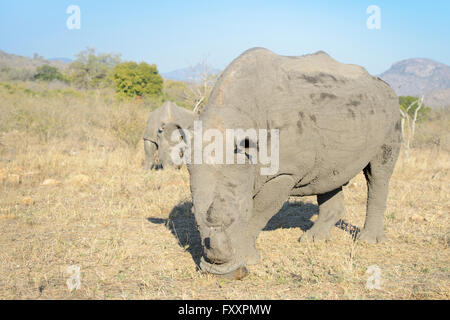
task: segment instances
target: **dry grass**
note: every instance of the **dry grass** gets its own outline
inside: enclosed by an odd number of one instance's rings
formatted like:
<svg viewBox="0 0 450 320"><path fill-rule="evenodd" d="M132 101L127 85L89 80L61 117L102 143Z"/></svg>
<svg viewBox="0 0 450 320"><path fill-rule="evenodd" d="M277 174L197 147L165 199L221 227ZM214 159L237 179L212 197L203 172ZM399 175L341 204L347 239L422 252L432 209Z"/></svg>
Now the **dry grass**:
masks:
<svg viewBox="0 0 450 320"><path fill-rule="evenodd" d="M291 199L257 239L263 262L250 268L251 274L242 281L226 281L197 271L195 262L200 254L198 236L190 209L189 179L186 170L169 170L143 173L141 166L144 156L141 144L134 146L141 133L149 110L140 105L113 102L107 95L90 93L46 96L7 91L4 87L0 93L0 212L0 298L27 299L104 299L219 299L450 299L449 211L449 181L450 151L442 143L448 136L448 119L418 127L422 138L429 131L441 140L432 146L418 144L410 153L409 162L399 161L392 180L385 223L389 242L382 245L370 245L353 242L350 233L335 227L332 231L333 241L319 244L302 244L296 241L317 216L316 200L312 197ZM345 189L347 212L344 221L353 226L362 226L365 212L366 190L364 179L360 174ZM377 264L383 273L381 290L366 290L367 266ZM66 285L66 268L77 264L81 269L81 289L70 292Z"/></svg>

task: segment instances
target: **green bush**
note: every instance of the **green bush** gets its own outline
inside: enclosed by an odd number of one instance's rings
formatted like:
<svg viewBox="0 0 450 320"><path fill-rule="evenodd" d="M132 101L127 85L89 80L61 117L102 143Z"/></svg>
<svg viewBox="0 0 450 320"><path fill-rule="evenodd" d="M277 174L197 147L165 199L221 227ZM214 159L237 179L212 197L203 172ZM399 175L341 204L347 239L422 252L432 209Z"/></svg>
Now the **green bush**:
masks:
<svg viewBox="0 0 450 320"><path fill-rule="evenodd" d="M66 82L67 81L64 77L62 73L57 68L46 64L37 68L36 72L33 77L34 80L51 81L57 80Z"/></svg>
<svg viewBox="0 0 450 320"><path fill-rule="evenodd" d="M162 94L163 84L163 79L159 74L156 65L150 65L144 62L138 64L134 62L127 62L116 65L113 71L113 76L116 92L122 97L153 96L159 96Z"/></svg>

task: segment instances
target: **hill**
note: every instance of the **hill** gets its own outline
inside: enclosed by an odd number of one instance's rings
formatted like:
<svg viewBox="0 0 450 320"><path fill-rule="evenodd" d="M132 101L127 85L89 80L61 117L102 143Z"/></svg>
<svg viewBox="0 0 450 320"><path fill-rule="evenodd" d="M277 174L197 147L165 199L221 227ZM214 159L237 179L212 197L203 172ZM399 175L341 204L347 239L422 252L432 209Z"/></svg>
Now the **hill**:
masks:
<svg viewBox="0 0 450 320"><path fill-rule="evenodd" d="M67 62L61 60L64 58L45 59L45 58L36 54L32 58L30 57L22 56L5 52L0 49L0 66L7 66L11 68L20 69L35 69L40 66L46 64L63 69L67 66Z"/></svg>
<svg viewBox="0 0 450 320"><path fill-rule="evenodd" d="M47 64L58 68L63 71L67 66L67 64L59 60L49 60L35 53L32 58L8 53L0 50L0 80L27 80L31 78L34 74L37 68L41 66Z"/></svg>
<svg viewBox="0 0 450 320"><path fill-rule="evenodd" d="M450 67L444 64L429 59L421 58L403 60L393 64L391 68L380 75L380 77L391 85L398 95L425 96L425 103L433 107L443 107L450 106Z"/></svg>
<svg viewBox="0 0 450 320"><path fill-rule="evenodd" d="M161 74L165 79L180 81L195 82L201 81L202 77L202 74L206 73L208 75L215 75L221 72L221 70L210 66L206 66L206 67L202 64L198 64L193 67L188 67Z"/></svg>

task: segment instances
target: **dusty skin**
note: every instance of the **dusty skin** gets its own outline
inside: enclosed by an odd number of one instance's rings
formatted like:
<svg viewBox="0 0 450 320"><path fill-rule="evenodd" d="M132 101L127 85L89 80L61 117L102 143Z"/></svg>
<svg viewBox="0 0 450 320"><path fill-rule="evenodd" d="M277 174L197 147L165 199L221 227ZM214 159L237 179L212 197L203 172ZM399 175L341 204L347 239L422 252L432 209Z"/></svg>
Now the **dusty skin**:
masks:
<svg viewBox="0 0 450 320"><path fill-rule="evenodd" d="M151 113L148 118L144 135L144 148L146 156L146 160L144 165L144 169L166 168L171 166L175 166L172 160L170 153L171 148L177 143L171 140L171 135L174 130L179 130L181 139L183 136L183 129L185 129L192 125L195 118L194 112L185 109L178 106L172 102L168 101Z"/></svg>
<svg viewBox="0 0 450 320"><path fill-rule="evenodd" d="M399 152L401 141L400 116L397 97L392 89L384 82L370 75L360 66L339 63L323 52L297 57L280 56L264 48L254 48L243 53L229 65L219 78L204 110L200 116L204 129L214 128L222 132L229 128L255 128L278 129L280 133L279 172L271 176L260 176L258 165L225 165L193 164L188 166L195 218L199 228L204 254L199 265L202 270L229 278L241 278L247 274L247 266L261 261L255 245L258 235L272 217L279 211L290 196L316 196L319 207L319 217L311 229L302 236L301 241L329 240L330 230L345 213L342 187L360 172L364 172L368 187L366 220L358 240L370 243L384 242L386 238L383 225L389 183ZM257 148L257 141L236 141L237 145Z"/></svg>

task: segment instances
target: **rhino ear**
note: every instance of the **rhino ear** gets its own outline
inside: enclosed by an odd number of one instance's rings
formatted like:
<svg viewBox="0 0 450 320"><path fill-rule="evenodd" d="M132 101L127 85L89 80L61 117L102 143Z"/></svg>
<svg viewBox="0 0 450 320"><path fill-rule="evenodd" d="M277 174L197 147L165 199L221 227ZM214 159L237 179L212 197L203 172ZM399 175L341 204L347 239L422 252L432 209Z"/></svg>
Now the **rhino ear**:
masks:
<svg viewBox="0 0 450 320"><path fill-rule="evenodd" d="M181 138L185 143L189 142L186 140L188 140L187 133L185 129L181 128L179 128L180 136L181 134Z"/></svg>
<svg viewBox="0 0 450 320"><path fill-rule="evenodd" d="M180 141L182 141L180 140L186 141L183 129L177 125L172 123L170 123L162 129L164 131L163 135L167 141L176 142L172 140L175 131L178 138Z"/></svg>

